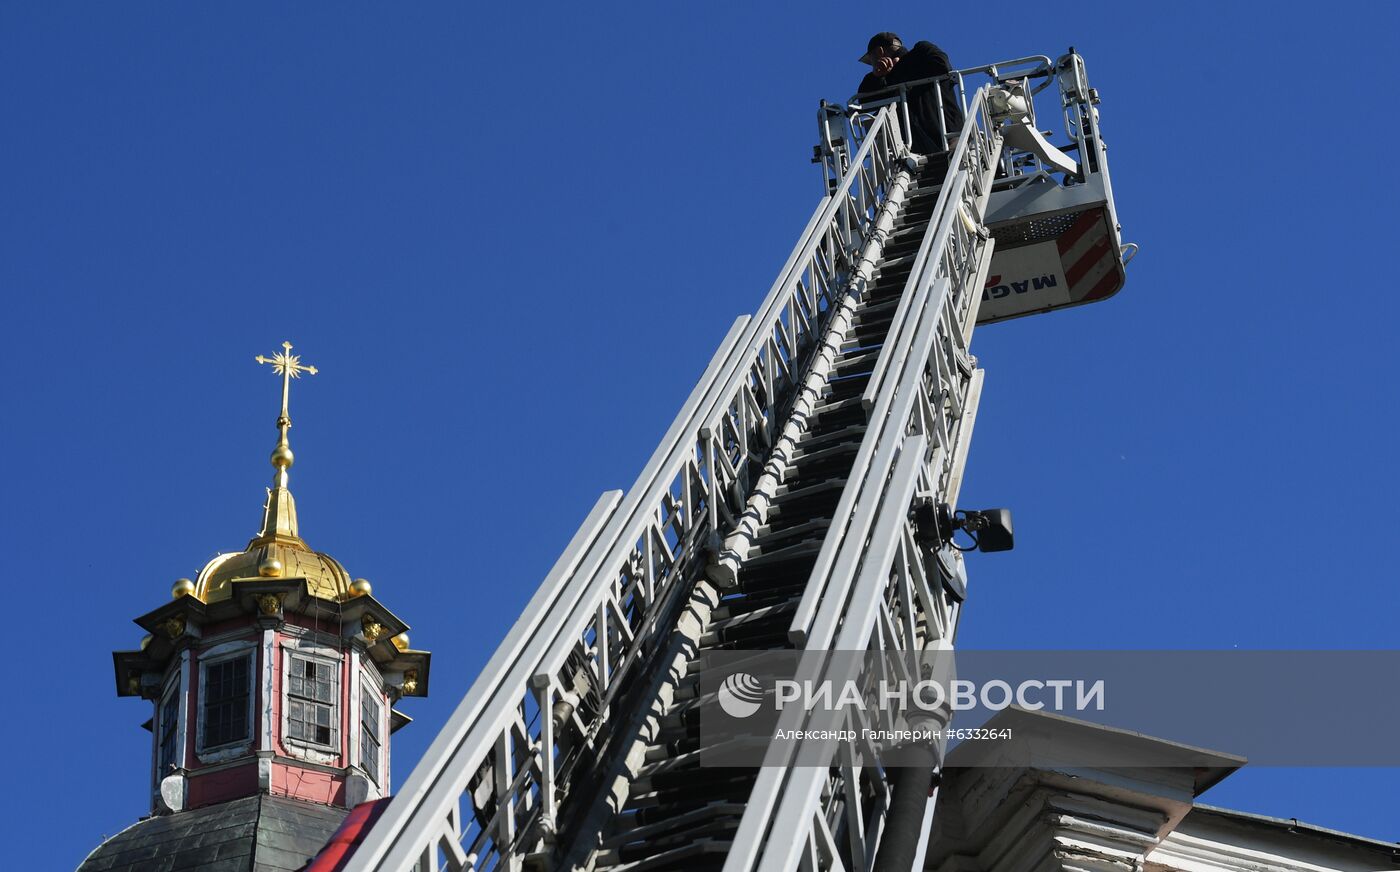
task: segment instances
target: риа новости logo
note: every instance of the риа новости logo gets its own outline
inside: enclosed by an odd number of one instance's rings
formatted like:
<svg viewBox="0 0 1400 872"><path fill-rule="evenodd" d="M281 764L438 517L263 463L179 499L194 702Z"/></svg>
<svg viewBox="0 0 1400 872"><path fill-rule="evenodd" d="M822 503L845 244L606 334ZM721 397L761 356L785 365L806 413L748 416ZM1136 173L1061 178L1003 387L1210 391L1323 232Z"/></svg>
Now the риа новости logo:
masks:
<svg viewBox="0 0 1400 872"><path fill-rule="evenodd" d="M759 710L763 696L762 684L754 676L744 672L737 672L725 679L722 683L717 694L719 704L724 712L734 718L747 718Z"/></svg>

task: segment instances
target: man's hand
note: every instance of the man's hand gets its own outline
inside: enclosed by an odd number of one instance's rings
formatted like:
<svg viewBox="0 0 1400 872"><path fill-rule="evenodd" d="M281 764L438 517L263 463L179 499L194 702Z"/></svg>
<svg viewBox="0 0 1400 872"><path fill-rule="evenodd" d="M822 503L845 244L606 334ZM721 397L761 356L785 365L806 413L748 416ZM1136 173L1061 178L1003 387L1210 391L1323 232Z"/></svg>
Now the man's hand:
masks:
<svg viewBox="0 0 1400 872"><path fill-rule="evenodd" d="M875 59L873 65L874 73L876 76L883 77L889 74L893 69L896 62L896 58L886 56L882 56Z"/></svg>

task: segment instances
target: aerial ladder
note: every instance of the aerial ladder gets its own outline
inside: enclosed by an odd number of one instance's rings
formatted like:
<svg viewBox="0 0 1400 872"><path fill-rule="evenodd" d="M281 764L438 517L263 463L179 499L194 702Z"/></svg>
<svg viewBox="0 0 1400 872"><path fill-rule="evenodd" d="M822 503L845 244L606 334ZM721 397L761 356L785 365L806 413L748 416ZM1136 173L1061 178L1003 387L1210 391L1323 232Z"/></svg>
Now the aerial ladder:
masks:
<svg viewBox="0 0 1400 872"><path fill-rule="evenodd" d="M1081 57L1073 50L1056 60L1040 56L958 71L948 77L967 118L945 155L912 154L909 100L937 82L913 83L842 106L821 104L815 161L821 164L826 192L756 314L737 319L631 490L602 495L444 728L354 852L348 870L610 870L905 870L918 865L926 841L944 747L926 748L927 764L902 768L855 756L845 744L772 746L762 766L706 767L697 714L706 700L703 681L718 652L781 650L812 652L811 675L835 679L863 667L819 652L951 650L968 587L962 552L950 539L954 528L984 528L983 546L1011 531L1000 514L956 511L984 376L969 348L976 325L1107 299L1122 286L1133 246L1121 244L1097 108ZM1036 98L1056 111L1036 118Z"/></svg>

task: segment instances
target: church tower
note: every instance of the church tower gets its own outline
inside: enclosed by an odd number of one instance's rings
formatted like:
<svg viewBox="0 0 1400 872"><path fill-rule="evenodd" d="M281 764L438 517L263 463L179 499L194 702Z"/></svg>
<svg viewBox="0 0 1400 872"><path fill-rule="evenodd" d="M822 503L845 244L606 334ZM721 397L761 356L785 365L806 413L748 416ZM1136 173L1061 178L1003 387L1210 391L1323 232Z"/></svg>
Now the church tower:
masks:
<svg viewBox="0 0 1400 872"><path fill-rule="evenodd" d="M78 869L298 869L320 850L354 805L390 794L390 735L410 720L393 708L403 698L427 694L430 654L409 648L408 626L374 597L368 580L354 579L331 555L313 550L301 537L288 475L294 459L288 438L290 385L304 374L316 375L285 342L281 354L255 358L282 378L278 441L270 457L274 472L260 528L244 550L217 555L194 578L175 581L171 601L135 619L147 633L137 650L113 652L117 694L147 700L151 706L150 815L102 844Z"/></svg>

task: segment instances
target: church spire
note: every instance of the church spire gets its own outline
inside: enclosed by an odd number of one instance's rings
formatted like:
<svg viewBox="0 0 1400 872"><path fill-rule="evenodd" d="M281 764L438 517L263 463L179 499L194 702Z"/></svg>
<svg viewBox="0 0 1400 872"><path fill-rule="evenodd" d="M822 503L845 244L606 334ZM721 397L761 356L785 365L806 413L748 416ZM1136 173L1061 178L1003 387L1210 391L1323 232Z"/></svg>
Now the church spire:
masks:
<svg viewBox="0 0 1400 872"><path fill-rule="evenodd" d="M135 620L147 635L135 649L113 652L118 695L142 697L152 705L153 767L148 789L153 815L100 847L84 870L111 867L113 857L139 857L117 865L130 872L145 867L135 849L160 842L163 855L192 856L206 834L216 830L237 841L245 859L267 842L313 851L324 844L351 806L390 794L390 733L409 720L392 708L401 697L427 695L430 654L409 648L407 625L377 600L367 579L354 579L331 555L313 550L299 537L295 507L288 487L291 380L318 371L304 363L285 342L279 355L255 357L282 379L282 400L277 422L278 438L270 458L274 471L260 534L245 550L217 554L192 580L177 581L171 599ZM214 869L213 852L199 853ZM305 852L287 864L305 864Z"/></svg>
<svg viewBox="0 0 1400 872"><path fill-rule="evenodd" d="M273 485L269 490L262 528L250 546L275 542L302 544L298 532L295 504L288 486L288 471L295 459L289 445L288 432L291 426L289 411L290 382L305 373L313 375L319 373L316 367L302 364L299 356L291 353L293 347L290 342L283 342L283 351L269 358L259 355L254 358L259 364L271 364L274 372L282 376L282 397L281 410L276 425L279 431L279 439L269 458L275 470Z"/></svg>

